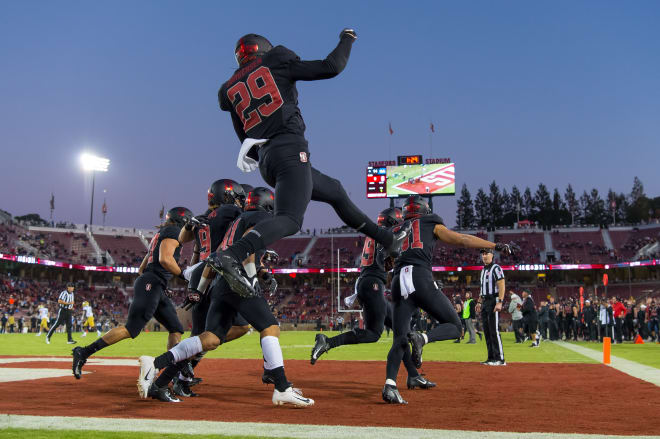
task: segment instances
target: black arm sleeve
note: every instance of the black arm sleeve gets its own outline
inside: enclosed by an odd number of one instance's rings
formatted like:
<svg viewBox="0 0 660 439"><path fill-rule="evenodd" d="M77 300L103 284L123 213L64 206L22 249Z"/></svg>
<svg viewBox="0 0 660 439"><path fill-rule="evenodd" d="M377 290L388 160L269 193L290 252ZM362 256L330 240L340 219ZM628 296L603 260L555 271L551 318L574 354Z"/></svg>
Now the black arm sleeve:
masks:
<svg viewBox="0 0 660 439"><path fill-rule="evenodd" d="M289 65L289 69L292 81L300 80L307 81L333 78L343 71L348 61L354 39L347 37L343 37L337 46L324 60L312 61L302 61L299 59L292 60Z"/></svg>

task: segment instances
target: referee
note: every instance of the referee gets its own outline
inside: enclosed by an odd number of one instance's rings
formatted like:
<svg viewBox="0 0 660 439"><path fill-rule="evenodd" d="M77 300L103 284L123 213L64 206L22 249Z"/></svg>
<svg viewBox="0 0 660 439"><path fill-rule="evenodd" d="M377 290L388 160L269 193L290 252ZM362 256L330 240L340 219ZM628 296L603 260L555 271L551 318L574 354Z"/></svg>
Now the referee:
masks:
<svg viewBox="0 0 660 439"><path fill-rule="evenodd" d="M502 308L502 303L505 293L505 281L502 269L499 265L494 263L494 255L492 249L482 249L480 252L484 266L480 274L480 294L482 301L481 314L488 353L488 359L481 364L492 366L506 366L503 354L501 338L499 334L499 313Z"/></svg>
<svg viewBox="0 0 660 439"><path fill-rule="evenodd" d="M73 309L74 301L74 283L71 282L67 284L66 289L61 292L58 298L59 312L56 320L48 332L46 338L46 344L50 344L50 338L57 328L57 327L65 323L68 340L68 344L74 344L77 342L72 339L72 319L71 310Z"/></svg>

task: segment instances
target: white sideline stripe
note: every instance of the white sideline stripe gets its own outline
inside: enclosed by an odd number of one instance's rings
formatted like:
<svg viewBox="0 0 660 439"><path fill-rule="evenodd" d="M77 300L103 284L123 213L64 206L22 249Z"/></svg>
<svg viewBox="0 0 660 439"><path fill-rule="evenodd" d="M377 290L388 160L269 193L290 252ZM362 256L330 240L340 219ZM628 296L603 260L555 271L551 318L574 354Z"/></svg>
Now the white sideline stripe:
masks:
<svg viewBox="0 0 660 439"><path fill-rule="evenodd" d="M44 369L22 368L0 368L0 383L19 381L34 380L46 378L54 378L70 376L72 372L66 369Z"/></svg>
<svg viewBox="0 0 660 439"><path fill-rule="evenodd" d="M0 358L0 364L6 364L30 362L62 362L71 363L73 359L64 357L16 357L14 358ZM91 358L87 360L87 365L118 366L139 366L137 359L121 359L99 358Z"/></svg>
<svg viewBox="0 0 660 439"><path fill-rule="evenodd" d="M622 358L610 355L611 362L608 366L639 379L646 381L660 387L660 369L645 365ZM577 353L594 360L602 364L603 356L603 352L561 341L555 341L554 343L562 347Z"/></svg>
<svg viewBox="0 0 660 439"><path fill-rule="evenodd" d="M421 439L449 438L472 439L484 438L495 439L534 439L538 438L593 439L597 438L626 439L650 439L654 436L626 436L583 434L545 433L519 433L404 428L392 427L362 427L292 424L255 423L176 420L69 417L55 417L0 414L0 430L9 428L28 429L122 431L181 434L191 435L198 434L214 434L298 438L327 439L346 439L353 438L366 439L400 439L404 437L413 437Z"/></svg>

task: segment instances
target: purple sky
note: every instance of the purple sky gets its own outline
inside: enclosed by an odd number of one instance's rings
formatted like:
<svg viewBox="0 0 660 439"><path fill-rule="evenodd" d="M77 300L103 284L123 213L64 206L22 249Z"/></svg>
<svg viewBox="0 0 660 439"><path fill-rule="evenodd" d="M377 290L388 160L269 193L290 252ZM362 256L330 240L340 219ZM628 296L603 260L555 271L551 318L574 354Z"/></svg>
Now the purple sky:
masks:
<svg viewBox="0 0 660 439"><path fill-rule="evenodd" d="M233 2L117 1L109 2L68 1L64 2L0 2L0 137L4 190L0 192L0 207L16 215L36 212L47 218L50 193L56 194L55 221L88 222L91 185L76 161L84 149L111 158L110 172L96 179L95 223L100 223L104 188L109 210L106 224L129 226L156 225L160 206L186 205L198 213L204 208L208 184L224 176L257 185L263 184L258 173L242 175L235 165L239 145L227 114L217 107L217 89L234 71L233 47L239 35L257 32L309 59L323 58L335 46L342 27L353 26L359 35L346 71L333 80L299 84L300 104L308 129L312 163L322 171L341 179L354 200L373 216L388 203L365 199L365 167L369 160L387 160L389 140L394 154L430 154L429 122L434 122L433 156L452 158L456 163L458 189L465 181L473 192L495 179L502 186L536 187L540 181L563 191L569 181L579 191L593 187L629 192L635 175L641 178L649 195L660 195L658 168L660 161L660 3L655 1L617 2L413 2L402 8L400 2L314 2L302 7L300 2ZM328 207L312 202L303 228L335 226L341 223ZM452 225L455 221L455 198L447 197L436 200L436 211ZM390 140L386 126L391 121L395 132Z"/></svg>

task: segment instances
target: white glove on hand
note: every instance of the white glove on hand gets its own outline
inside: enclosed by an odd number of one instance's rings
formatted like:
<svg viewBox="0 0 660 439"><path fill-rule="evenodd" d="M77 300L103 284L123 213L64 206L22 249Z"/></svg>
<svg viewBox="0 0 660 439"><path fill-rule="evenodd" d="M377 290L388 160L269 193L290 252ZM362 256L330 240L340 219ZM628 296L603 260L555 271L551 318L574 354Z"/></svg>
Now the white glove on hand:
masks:
<svg viewBox="0 0 660 439"><path fill-rule="evenodd" d="M258 139L246 138L243 143L239 152L237 162L237 166L241 171L246 173L254 171L258 168L258 162L252 158L248 157L248 153L252 150L253 147L262 145L269 141L266 139Z"/></svg>

